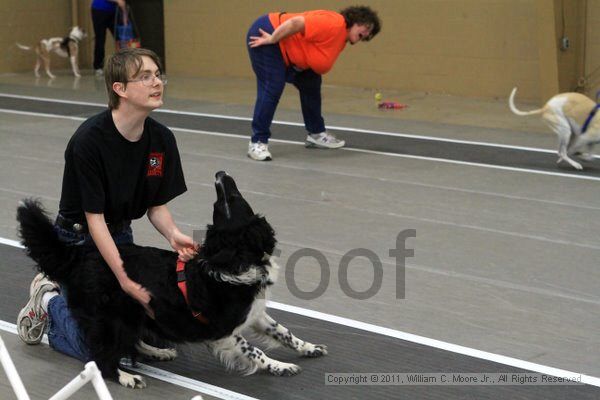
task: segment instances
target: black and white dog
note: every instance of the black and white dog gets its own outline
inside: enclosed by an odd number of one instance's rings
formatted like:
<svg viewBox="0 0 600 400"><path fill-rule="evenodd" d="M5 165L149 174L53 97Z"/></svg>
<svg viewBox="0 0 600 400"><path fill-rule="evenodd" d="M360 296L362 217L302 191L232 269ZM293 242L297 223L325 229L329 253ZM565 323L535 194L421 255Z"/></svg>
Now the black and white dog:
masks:
<svg viewBox="0 0 600 400"><path fill-rule="evenodd" d="M118 246L128 276L151 292L151 305L156 319L149 318L141 305L122 291L115 277L98 252L63 245L54 233L52 224L38 202L26 199L18 208L17 217L20 224L20 234L27 253L37 263L40 271L67 289L69 307L85 335L92 359L97 363L105 378L118 379L123 386L144 388L145 382L141 376L119 370L119 360L125 356L135 360L140 354L171 360L176 354L175 350L158 349L143 343L142 338L150 334L173 342L205 342L215 355L229 368L248 374L263 370L275 375L294 375L301 370L297 365L271 359L242 336L242 331L248 329L272 345L283 345L294 350L302 356L315 357L327 354L326 346L312 344L299 339L265 313L266 292L276 279L277 266L271 256L276 242L273 229L264 217L255 214L238 190L232 177L223 172L217 172L215 185L218 200L214 203L213 224L208 226L206 237L198 255L186 264L177 263L177 254L171 251L134 245Z"/></svg>

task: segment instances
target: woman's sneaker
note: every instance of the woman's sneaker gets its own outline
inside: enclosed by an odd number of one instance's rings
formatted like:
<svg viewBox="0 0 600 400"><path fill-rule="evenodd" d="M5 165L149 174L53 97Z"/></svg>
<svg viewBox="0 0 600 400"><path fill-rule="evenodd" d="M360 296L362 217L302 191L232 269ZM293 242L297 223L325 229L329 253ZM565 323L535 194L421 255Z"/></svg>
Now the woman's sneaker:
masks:
<svg viewBox="0 0 600 400"><path fill-rule="evenodd" d="M333 149L340 148L345 145L345 141L337 139L336 137L326 132L315 134L309 134L306 139L305 144L306 147L312 147Z"/></svg>
<svg viewBox="0 0 600 400"><path fill-rule="evenodd" d="M51 281L44 275L40 273L34 279L30 287L30 298L28 302L20 312L17 319L17 328L19 337L26 343L31 345L40 343L48 323L48 317L47 312L42 306L42 299L44 294L51 291L58 291L59 288L57 284Z"/></svg>
<svg viewBox="0 0 600 400"><path fill-rule="evenodd" d="M268 149L268 144L260 142L250 142L248 146L248 157L258 161L272 161L272 156Z"/></svg>

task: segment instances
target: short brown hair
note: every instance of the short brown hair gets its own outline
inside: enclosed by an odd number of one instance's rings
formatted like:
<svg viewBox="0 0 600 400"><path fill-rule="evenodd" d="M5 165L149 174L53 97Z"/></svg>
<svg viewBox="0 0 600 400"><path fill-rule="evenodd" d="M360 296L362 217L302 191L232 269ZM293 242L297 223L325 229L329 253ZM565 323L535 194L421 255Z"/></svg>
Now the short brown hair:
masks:
<svg viewBox="0 0 600 400"><path fill-rule="evenodd" d="M128 80L135 77L141 70L143 63L142 57L146 56L152 59L159 69L159 73L162 73L162 65L157 54L151 50L140 48L124 48L115 53L108 59L104 68L105 81L109 100L108 105L111 110L118 108L120 101L120 97L112 88L114 82L122 82L126 87Z"/></svg>
<svg viewBox="0 0 600 400"><path fill-rule="evenodd" d="M376 11L367 6L351 6L340 11L340 13L344 18L348 29L352 27L355 24L370 26L371 30L370 35L363 40L369 41L379 33L381 29L381 21Z"/></svg>

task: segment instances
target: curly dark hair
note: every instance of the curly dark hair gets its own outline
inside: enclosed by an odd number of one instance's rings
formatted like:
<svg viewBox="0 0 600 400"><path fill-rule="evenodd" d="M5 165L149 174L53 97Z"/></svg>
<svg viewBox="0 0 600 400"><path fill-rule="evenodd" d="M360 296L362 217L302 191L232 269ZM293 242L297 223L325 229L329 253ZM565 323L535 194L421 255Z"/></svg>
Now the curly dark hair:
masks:
<svg viewBox="0 0 600 400"><path fill-rule="evenodd" d="M363 40L369 41L379 33L381 29L381 22L376 12L367 6L350 6L340 11L340 14L344 17L347 28L351 28L355 24L359 24L369 26L371 27L371 34Z"/></svg>

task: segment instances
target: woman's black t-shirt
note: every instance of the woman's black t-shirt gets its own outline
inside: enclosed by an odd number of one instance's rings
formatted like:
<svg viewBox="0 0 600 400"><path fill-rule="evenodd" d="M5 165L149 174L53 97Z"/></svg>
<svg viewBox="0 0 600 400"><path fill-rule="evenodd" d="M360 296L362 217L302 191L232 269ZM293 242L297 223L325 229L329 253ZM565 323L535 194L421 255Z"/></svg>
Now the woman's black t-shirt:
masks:
<svg viewBox="0 0 600 400"><path fill-rule="evenodd" d="M89 119L82 124L69 141L65 154L65 163L59 212L65 217L80 223L85 222L85 212L94 213L103 213L108 224L141 218L150 207L163 205L187 190L184 178L179 154L173 133L166 127L149 117L145 120L143 134L138 142L130 142L119 133L113 121L111 111L107 110Z"/></svg>

